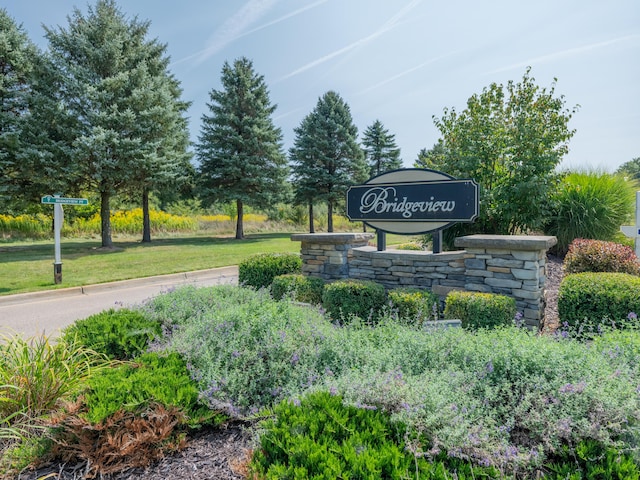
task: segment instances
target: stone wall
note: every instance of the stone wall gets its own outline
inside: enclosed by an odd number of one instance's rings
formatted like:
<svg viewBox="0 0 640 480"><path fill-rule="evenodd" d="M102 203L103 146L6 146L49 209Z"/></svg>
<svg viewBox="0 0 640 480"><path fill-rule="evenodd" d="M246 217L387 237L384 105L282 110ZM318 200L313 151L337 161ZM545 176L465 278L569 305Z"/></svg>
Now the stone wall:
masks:
<svg viewBox="0 0 640 480"><path fill-rule="evenodd" d="M345 278L373 280L382 284L388 289L403 286L413 286L431 290L443 299L452 290L461 290L503 294L513 297L527 324L537 328L544 319L544 291L546 276L546 251L556 243L555 237L537 236L517 236L475 235L457 238L454 245L465 249L435 254L427 251L393 250L380 251L366 244L374 237L372 233L350 233L346 234L297 234L292 236L292 241L300 241L304 273L330 281Z"/></svg>

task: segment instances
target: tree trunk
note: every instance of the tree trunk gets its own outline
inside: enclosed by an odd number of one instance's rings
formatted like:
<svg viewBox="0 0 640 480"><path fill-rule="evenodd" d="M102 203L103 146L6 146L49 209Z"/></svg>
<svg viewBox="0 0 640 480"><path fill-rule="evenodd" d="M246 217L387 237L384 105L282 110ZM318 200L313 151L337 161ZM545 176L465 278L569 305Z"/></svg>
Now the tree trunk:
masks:
<svg viewBox="0 0 640 480"><path fill-rule="evenodd" d="M101 228L102 248L112 248L113 246L111 234L110 209L110 193L104 190L101 194L101 206L100 210L101 220Z"/></svg>
<svg viewBox="0 0 640 480"><path fill-rule="evenodd" d="M236 200L237 211L236 234L235 238L239 240L244 239L243 224L243 204L241 200Z"/></svg>
<svg viewBox="0 0 640 480"><path fill-rule="evenodd" d="M334 232L333 231L333 202L328 200L327 205L328 207L327 230L330 233Z"/></svg>
<svg viewBox="0 0 640 480"><path fill-rule="evenodd" d="M313 203L309 201L309 233L315 233L314 223L313 208Z"/></svg>
<svg viewBox="0 0 640 480"><path fill-rule="evenodd" d="M150 225L149 202L149 193L146 187L143 191L142 198L143 220L143 234L142 243L150 243L151 241Z"/></svg>

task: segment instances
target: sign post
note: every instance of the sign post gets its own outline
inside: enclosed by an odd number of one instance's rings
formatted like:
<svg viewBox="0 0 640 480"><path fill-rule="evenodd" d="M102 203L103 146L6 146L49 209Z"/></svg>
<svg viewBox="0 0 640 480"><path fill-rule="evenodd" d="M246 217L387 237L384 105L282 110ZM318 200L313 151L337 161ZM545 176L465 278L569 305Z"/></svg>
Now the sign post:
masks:
<svg viewBox="0 0 640 480"><path fill-rule="evenodd" d="M621 226L620 229L622 233L626 236L630 238L634 238L635 242L635 252L637 257L640 258L640 191L636 191L636 208L635 225L631 226Z"/></svg>
<svg viewBox="0 0 640 480"><path fill-rule="evenodd" d="M365 184L352 186L347 190L347 217L353 221L361 221L378 230L378 250L385 250L384 232L409 235L414 234L433 233L433 253L440 253L442 246L442 230L458 222L474 222L479 213L478 186L472 179L456 179L444 173L426 169L399 169L371 178Z"/></svg>
<svg viewBox="0 0 640 480"><path fill-rule="evenodd" d="M63 219L63 212L62 205L88 205L88 199L80 198L71 198L61 197L58 195L46 195L41 198L41 204L54 204L54 283L59 285L62 281L62 266L61 255L60 236Z"/></svg>

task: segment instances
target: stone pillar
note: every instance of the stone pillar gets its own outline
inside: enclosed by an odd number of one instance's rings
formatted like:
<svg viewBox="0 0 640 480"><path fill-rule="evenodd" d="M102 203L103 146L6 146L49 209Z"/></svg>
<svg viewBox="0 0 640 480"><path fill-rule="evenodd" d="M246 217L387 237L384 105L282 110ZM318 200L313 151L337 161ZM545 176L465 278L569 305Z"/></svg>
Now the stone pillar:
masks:
<svg viewBox="0 0 640 480"><path fill-rule="evenodd" d="M349 277L349 262L352 255L353 248L365 246L374 237L374 233L319 233L315 234L292 234L291 241L301 241L301 257L303 261L302 270L304 274L321 278L325 280L335 280Z"/></svg>
<svg viewBox="0 0 640 480"><path fill-rule="evenodd" d="M546 251L558 242L556 237L542 236L473 235L456 238L454 246L464 248L466 252L465 258L466 278L465 290L509 295L515 299L518 311L522 312L526 325L538 328L544 320L544 310L545 306L544 293L546 277Z"/></svg>

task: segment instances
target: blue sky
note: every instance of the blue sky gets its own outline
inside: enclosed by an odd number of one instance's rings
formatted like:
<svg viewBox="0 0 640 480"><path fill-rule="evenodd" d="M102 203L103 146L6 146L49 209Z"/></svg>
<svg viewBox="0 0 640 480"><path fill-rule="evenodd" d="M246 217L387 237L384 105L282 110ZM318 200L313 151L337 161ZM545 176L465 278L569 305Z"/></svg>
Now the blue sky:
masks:
<svg viewBox="0 0 640 480"><path fill-rule="evenodd" d="M360 133L378 118L396 137L406 167L411 167L420 148L431 148L440 136L431 118L441 116L444 108L463 109L468 98L494 82L520 81L528 65L537 84L548 88L557 77L556 94L565 96L566 107L581 106L569 125L577 131L570 144L570 152L561 166L566 168L591 167L613 171L623 163L640 156L640 1L634 0L539 0L532 2L509 0L242 0L119 0L120 9L128 16L151 21L150 35L165 44L172 62L169 68L183 85L184 99L193 102L189 112L192 141L196 141L211 89L219 89L222 64L242 56L250 58L269 86L271 101L278 105L273 122L283 130L285 149L292 145L295 129L327 90L336 90L348 104ZM4 0L1 5L43 50L47 46L42 25L67 27L67 18L76 6L85 14L90 0Z"/></svg>

